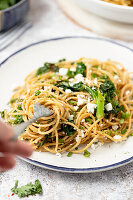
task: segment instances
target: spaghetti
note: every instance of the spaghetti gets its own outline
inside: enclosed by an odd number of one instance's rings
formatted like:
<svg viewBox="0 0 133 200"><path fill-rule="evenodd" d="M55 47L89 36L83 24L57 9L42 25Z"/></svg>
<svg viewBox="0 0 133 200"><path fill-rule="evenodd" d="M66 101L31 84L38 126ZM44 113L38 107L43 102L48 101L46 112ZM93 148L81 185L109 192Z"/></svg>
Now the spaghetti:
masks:
<svg viewBox="0 0 133 200"><path fill-rule="evenodd" d="M4 115L5 121L13 125L21 123L33 117L33 105L37 102L54 111L52 115L48 117L43 117L28 127L25 131L19 138L19 140L24 140L29 141L36 150L41 151L47 151L53 153L69 152L74 153L79 153L87 151L88 148L97 145L101 145L105 143L116 142L120 142L124 140L129 136L132 135L132 131L131 127L133 119L133 102L132 98L133 92L133 86L129 74L121 64L113 61L102 62L95 59L82 58L73 62L67 62L65 59L61 60L57 63L44 63L44 66L32 72L26 77L24 86L17 88L10 101L11 108L9 112L4 111Z"/></svg>
<svg viewBox="0 0 133 200"><path fill-rule="evenodd" d="M102 0L109 3L117 4L118 5L129 6L133 6L133 0Z"/></svg>

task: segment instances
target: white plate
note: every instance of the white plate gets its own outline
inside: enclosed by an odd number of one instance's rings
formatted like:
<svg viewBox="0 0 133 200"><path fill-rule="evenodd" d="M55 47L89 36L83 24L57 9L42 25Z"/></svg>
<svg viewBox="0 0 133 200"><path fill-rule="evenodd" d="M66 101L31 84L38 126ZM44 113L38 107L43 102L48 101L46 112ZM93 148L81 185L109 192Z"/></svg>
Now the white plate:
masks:
<svg viewBox="0 0 133 200"><path fill-rule="evenodd" d="M115 4L105 2L101 0L75 0L75 2L79 4L85 9L95 14L105 18L119 22L128 23L133 24L133 7L117 5Z"/></svg>
<svg viewBox="0 0 133 200"><path fill-rule="evenodd" d="M23 84L23 81L26 75L33 70L43 65L44 62L55 62L64 57L68 60L74 60L84 56L84 57L95 58L99 59L103 61L110 59L120 62L125 65L127 69L132 70L133 62L133 51L127 47L108 40L98 38L82 37L65 37L42 41L35 44L30 45L8 57L0 66L0 110L5 108L6 104L9 100L13 87ZM29 159L24 160L38 166L58 171L78 173L93 172L112 169L116 167L121 166L130 162L133 160L132 146L133 144L133 137L129 137L128 140L117 144L113 143L109 145L104 145L100 147L95 150L90 149L91 154L90 158L85 158L82 154L78 155L73 155L69 159L65 154L60 158L55 155L48 153L34 152L33 156Z"/></svg>

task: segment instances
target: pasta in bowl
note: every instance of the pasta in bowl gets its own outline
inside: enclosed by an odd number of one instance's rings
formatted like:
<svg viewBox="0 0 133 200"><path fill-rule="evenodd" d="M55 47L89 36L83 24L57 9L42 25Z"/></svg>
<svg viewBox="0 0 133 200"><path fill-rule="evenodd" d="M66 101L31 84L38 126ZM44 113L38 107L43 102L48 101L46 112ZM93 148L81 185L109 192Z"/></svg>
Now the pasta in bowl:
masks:
<svg viewBox="0 0 133 200"><path fill-rule="evenodd" d="M133 9L132 5L133 5L131 0L128 1L124 0L89 0L75 0L75 3L77 3L83 8L88 11L92 13L100 16L106 19L129 24L133 24Z"/></svg>
<svg viewBox="0 0 133 200"><path fill-rule="evenodd" d="M46 117L40 119L28 127L25 132L21 135L19 139L29 141L36 151L47 151L55 154L59 154L64 152L68 152L68 157L75 153L77 154L83 152L86 157L90 156L88 149L90 147L95 148L96 145L104 145L105 143L116 142L121 142L133 134L132 127L133 115L133 86L129 74L121 64L113 61L108 60L104 62L95 59L81 58L79 60L73 61L66 61L64 58L56 63L44 63L44 66L32 72L26 77L24 86L16 88L16 90L10 100L11 108L9 112L5 111L1 112L1 116L10 124L15 125L32 118L33 114L33 105L38 102L54 111L53 115Z"/></svg>
<svg viewBox="0 0 133 200"><path fill-rule="evenodd" d="M109 3L117 4L118 5L129 6L133 6L133 0L102 0Z"/></svg>

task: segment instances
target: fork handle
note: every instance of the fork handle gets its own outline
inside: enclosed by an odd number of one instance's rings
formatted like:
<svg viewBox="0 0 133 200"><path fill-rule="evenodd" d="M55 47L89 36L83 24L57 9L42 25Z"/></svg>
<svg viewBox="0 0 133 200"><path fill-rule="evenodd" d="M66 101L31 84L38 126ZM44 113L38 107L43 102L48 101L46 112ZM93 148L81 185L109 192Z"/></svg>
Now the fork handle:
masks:
<svg viewBox="0 0 133 200"><path fill-rule="evenodd" d="M14 134L15 134L13 138L10 140L14 141L18 140L18 138L22 133L23 132L24 132L27 127L31 124L37 120L34 116L33 118L26 122L21 123L20 125L12 127L14 128Z"/></svg>

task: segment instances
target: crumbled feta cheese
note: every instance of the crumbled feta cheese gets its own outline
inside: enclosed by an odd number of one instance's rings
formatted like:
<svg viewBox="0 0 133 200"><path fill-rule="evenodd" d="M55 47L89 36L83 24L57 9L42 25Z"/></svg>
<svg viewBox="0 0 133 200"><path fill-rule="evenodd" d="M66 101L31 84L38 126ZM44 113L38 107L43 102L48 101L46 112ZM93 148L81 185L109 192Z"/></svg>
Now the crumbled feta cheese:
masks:
<svg viewBox="0 0 133 200"><path fill-rule="evenodd" d="M79 106L85 103L86 103L87 100L83 98L85 98L85 96L83 95L77 95L78 100L77 105Z"/></svg>
<svg viewBox="0 0 133 200"><path fill-rule="evenodd" d="M103 144L104 143L98 142L98 146L102 146Z"/></svg>
<svg viewBox="0 0 133 200"><path fill-rule="evenodd" d="M83 118L81 122L85 122L85 118L84 120Z"/></svg>
<svg viewBox="0 0 133 200"><path fill-rule="evenodd" d="M85 79L85 83L88 83L86 84L91 85L92 82L90 82L92 81L86 78Z"/></svg>
<svg viewBox="0 0 133 200"><path fill-rule="evenodd" d="M52 86L44 86L44 91L49 91L51 87Z"/></svg>
<svg viewBox="0 0 133 200"><path fill-rule="evenodd" d="M87 110L88 114L90 111L93 115L94 113L94 111L97 106L96 104L88 103L87 106Z"/></svg>
<svg viewBox="0 0 133 200"><path fill-rule="evenodd" d="M65 92L68 94L72 92L70 89L66 89Z"/></svg>
<svg viewBox="0 0 133 200"><path fill-rule="evenodd" d="M79 140L79 135L77 135L75 139L77 143Z"/></svg>
<svg viewBox="0 0 133 200"><path fill-rule="evenodd" d="M92 86L92 90L95 90L97 88L93 87Z"/></svg>
<svg viewBox="0 0 133 200"><path fill-rule="evenodd" d="M95 85L99 84L98 83L97 78L95 78L93 82L94 82Z"/></svg>
<svg viewBox="0 0 133 200"><path fill-rule="evenodd" d="M59 71L59 75L64 76L67 74L68 70L67 68L60 68Z"/></svg>
<svg viewBox="0 0 133 200"><path fill-rule="evenodd" d="M120 135L115 135L113 138L117 140L118 138L118 140L122 138L121 137Z"/></svg>
<svg viewBox="0 0 133 200"><path fill-rule="evenodd" d="M117 125L113 125L112 128L114 130L116 130L120 127Z"/></svg>
<svg viewBox="0 0 133 200"><path fill-rule="evenodd" d="M88 97L88 104L90 101L90 97Z"/></svg>
<svg viewBox="0 0 133 200"><path fill-rule="evenodd" d="M36 144L39 142L37 140L33 142Z"/></svg>
<svg viewBox="0 0 133 200"><path fill-rule="evenodd" d="M84 136L85 131L83 130L81 130L81 137L84 138L85 134Z"/></svg>
<svg viewBox="0 0 133 200"><path fill-rule="evenodd" d="M105 105L105 109L108 111L110 111L114 108L113 107L111 103L107 103L109 104Z"/></svg>
<svg viewBox="0 0 133 200"><path fill-rule="evenodd" d="M97 144L92 144L91 147L94 151L98 146Z"/></svg>
<svg viewBox="0 0 133 200"><path fill-rule="evenodd" d="M61 88L60 86L59 89L63 90L62 86Z"/></svg>
<svg viewBox="0 0 133 200"><path fill-rule="evenodd" d="M74 116L75 115L69 115L69 120L73 120Z"/></svg>
<svg viewBox="0 0 133 200"><path fill-rule="evenodd" d="M130 94L130 90L127 90L126 93L126 95Z"/></svg>
<svg viewBox="0 0 133 200"><path fill-rule="evenodd" d="M74 80L74 78L70 78L69 81L69 82L73 82Z"/></svg>
<svg viewBox="0 0 133 200"><path fill-rule="evenodd" d="M56 157L57 155L60 159L62 155L60 153L56 153Z"/></svg>
<svg viewBox="0 0 133 200"><path fill-rule="evenodd" d="M77 106L72 107L77 111L79 107Z"/></svg>
<svg viewBox="0 0 133 200"><path fill-rule="evenodd" d="M93 143L91 146L91 147L94 151L97 147L101 147L103 145L100 141L99 143L97 139L95 142L97 143Z"/></svg>
<svg viewBox="0 0 133 200"><path fill-rule="evenodd" d="M100 127L104 126L102 125L104 124L100 124Z"/></svg>
<svg viewBox="0 0 133 200"><path fill-rule="evenodd" d="M77 74L75 77L76 80L75 83L84 82L84 78L82 74Z"/></svg>
<svg viewBox="0 0 133 200"><path fill-rule="evenodd" d="M115 80L119 79L119 77L120 76L116 75L114 77Z"/></svg>
<svg viewBox="0 0 133 200"><path fill-rule="evenodd" d="M76 70L76 68L70 68L71 71L75 72Z"/></svg>

